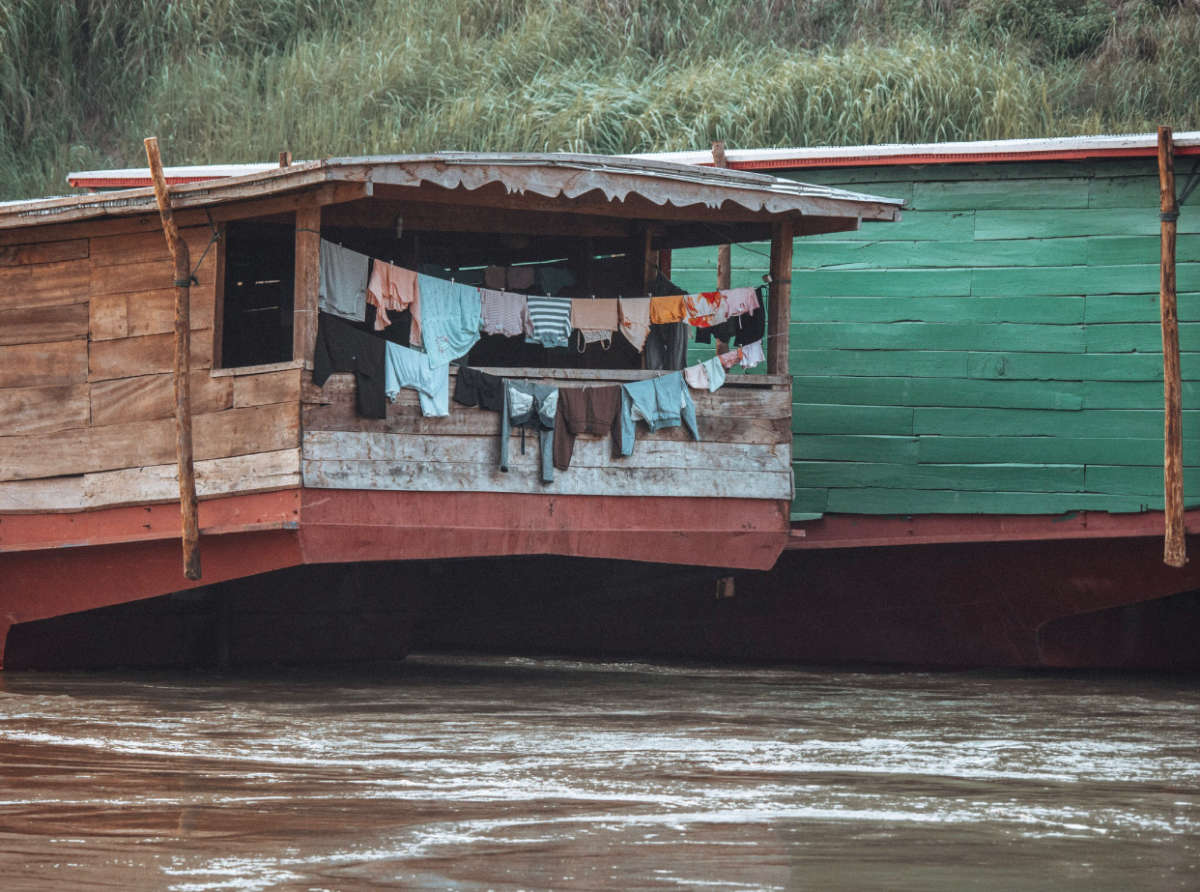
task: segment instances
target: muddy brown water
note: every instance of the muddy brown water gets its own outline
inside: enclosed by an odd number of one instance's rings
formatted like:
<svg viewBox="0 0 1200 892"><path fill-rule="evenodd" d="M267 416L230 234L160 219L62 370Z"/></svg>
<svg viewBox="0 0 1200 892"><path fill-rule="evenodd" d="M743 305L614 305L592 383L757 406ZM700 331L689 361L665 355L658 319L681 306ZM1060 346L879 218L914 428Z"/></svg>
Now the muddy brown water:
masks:
<svg viewBox="0 0 1200 892"><path fill-rule="evenodd" d="M1200 889L1200 681L1194 677L840 671L418 654L395 666L230 676L198 673L11 674L0 677L0 889L24 889L651 889L1056 889Z"/></svg>

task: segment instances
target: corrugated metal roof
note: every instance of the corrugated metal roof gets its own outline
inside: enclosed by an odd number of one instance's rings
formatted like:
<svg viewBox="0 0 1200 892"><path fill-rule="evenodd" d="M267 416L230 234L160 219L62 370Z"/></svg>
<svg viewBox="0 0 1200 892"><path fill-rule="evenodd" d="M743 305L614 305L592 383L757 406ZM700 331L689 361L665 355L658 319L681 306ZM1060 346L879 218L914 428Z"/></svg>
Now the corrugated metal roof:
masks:
<svg viewBox="0 0 1200 892"><path fill-rule="evenodd" d="M1076 160L1111 157L1153 157L1157 149L1157 134L1091 136L958 142L871 145L857 146L749 149L726 149L727 162L733 169L748 170L791 169L810 167L862 166L995 162L999 161ZM711 166L713 158L710 149L680 152L652 153L626 156L631 158ZM1173 134L1177 155L1200 155L1200 131L1186 131Z"/></svg>
<svg viewBox="0 0 1200 892"><path fill-rule="evenodd" d="M173 186L172 203L176 209L199 208L251 198L260 198L327 184L362 183L368 195L376 185L414 188L428 185L471 191L500 183L510 195L531 195L563 200L563 210L569 210L573 201L594 192L611 202L635 196L659 206L720 208L730 203L754 214L772 215L794 213L819 217L885 220L895 219L903 202L744 171L704 168L686 164L610 156L559 154L439 153L435 154L340 158L294 163L287 167L267 166L234 176ZM0 207L0 229L157 211L152 187L142 187L95 194L26 201Z"/></svg>

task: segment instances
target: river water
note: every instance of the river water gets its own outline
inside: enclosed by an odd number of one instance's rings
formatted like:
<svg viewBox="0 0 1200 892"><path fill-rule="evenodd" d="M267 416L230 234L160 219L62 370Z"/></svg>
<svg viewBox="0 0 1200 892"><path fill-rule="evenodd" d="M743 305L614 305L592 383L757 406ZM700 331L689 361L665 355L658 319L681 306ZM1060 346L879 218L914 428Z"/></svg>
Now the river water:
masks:
<svg viewBox="0 0 1200 892"><path fill-rule="evenodd" d="M894 673L420 655L389 667L224 676L213 674L10 674L0 679L0 884L6 891L30 888L213 889L793 889L1200 889L1200 683L1194 678L976 673Z"/></svg>

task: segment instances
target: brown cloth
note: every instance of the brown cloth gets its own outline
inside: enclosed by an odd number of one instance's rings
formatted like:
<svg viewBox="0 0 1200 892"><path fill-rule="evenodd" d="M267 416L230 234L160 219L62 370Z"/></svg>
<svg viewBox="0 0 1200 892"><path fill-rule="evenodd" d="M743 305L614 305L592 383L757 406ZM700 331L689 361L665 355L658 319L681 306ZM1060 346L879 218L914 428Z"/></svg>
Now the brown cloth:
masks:
<svg viewBox="0 0 1200 892"><path fill-rule="evenodd" d="M613 455L620 455L620 433L619 414L623 390L618 386L571 388L560 388L559 393L553 444L553 462L555 467L561 470L568 470L573 453L575 437L580 434L603 436L611 432L613 439Z"/></svg>

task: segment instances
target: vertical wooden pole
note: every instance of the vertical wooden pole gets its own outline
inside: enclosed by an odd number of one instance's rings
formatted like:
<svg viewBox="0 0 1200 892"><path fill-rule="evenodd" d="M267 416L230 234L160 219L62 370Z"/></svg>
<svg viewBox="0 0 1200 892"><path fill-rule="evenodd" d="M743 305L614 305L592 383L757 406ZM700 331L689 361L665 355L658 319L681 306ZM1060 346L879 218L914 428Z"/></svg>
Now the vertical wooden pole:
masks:
<svg viewBox="0 0 1200 892"><path fill-rule="evenodd" d="M788 218L773 224L770 260L770 279L767 326L767 373L772 374L787 374L789 367L789 340L793 243L793 224Z"/></svg>
<svg viewBox="0 0 1200 892"><path fill-rule="evenodd" d="M319 265L321 210L319 206L300 208L295 215L294 317L293 338L293 359L302 359L311 364L314 355L319 293Z"/></svg>
<svg viewBox="0 0 1200 892"><path fill-rule="evenodd" d="M182 527L183 571L186 578L196 581L202 577L199 544L198 510L194 474L190 388L190 256L187 244L181 237L173 217L168 189L163 172L157 139L151 136L144 141L165 237L174 261L176 295L174 326L174 377L177 459Z"/></svg>
<svg viewBox="0 0 1200 892"><path fill-rule="evenodd" d="M1176 201L1173 162L1174 151L1171 127L1158 127L1158 165L1160 185L1161 248L1160 271L1160 311L1162 334L1165 408L1164 427L1164 517L1165 525L1164 562L1171 567L1183 567L1188 560L1186 551L1183 482L1180 354L1176 294L1176 237L1178 209Z"/></svg>
<svg viewBox="0 0 1200 892"><path fill-rule="evenodd" d="M718 245L717 266L717 290L725 290L731 288L731 248L730 244ZM727 168L727 162L724 141L712 142L712 152L715 168Z"/></svg>
<svg viewBox="0 0 1200 892"><path fill-rule="evenodd" d="M652 249L653 239L653 233L648 227L643 234L641 257L643 294L650 294L650 289L658 274L657 253Z"/></svg>

